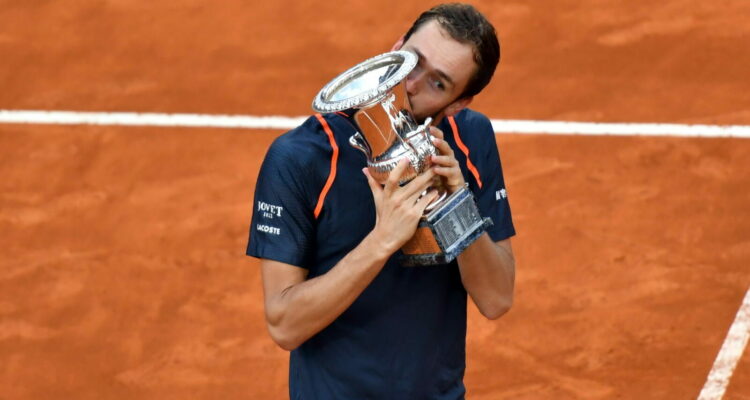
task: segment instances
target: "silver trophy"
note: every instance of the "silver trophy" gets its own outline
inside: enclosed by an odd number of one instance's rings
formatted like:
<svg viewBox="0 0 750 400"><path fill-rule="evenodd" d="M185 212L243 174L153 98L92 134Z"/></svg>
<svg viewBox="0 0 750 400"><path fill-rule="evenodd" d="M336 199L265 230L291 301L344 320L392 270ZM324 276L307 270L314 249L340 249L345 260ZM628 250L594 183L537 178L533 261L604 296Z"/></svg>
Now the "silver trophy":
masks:
<svg viewBox="0 0 750 400"><path fill-rule="evenodd" d="M315 111L324 113L355 109L353 118L359 131L349 138L350 144L366 154L369 171L375 180L384 185L390 173L404 157L411 163L402 177L401 184L405 184L431 166L431 156L438 153L431 140L429 127L432 121L429 117L420 126L415 119L406 93L405 79L417 63L417 55L407 51L394 51L373 57L345 71L322 88L313 101L312 107ZM439 191L439 197L429 205L420 220L416 233L402 248L401 263L408 266L441 264L450 262L479 237L492 222L489 218L482 219L471 193L466 187L448 196L441 181L437 181L433 188Z"/></svg>

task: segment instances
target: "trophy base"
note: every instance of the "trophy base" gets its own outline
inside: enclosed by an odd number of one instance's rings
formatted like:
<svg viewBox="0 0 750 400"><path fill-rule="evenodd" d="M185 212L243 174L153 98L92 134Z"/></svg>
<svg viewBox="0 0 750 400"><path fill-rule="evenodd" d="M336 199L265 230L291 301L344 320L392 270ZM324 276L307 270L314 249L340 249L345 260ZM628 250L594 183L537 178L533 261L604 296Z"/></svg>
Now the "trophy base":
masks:
<svg viewBox="0 0 750 400"><path fill-rule="evenodd" d="M490 218L482 218L476 205L472 194L467 188L463 188L448 197L443 202L421 218L415 235L402 247L401 264L405 266L424 266L449 263L478 238L492 223Z"/></svg>

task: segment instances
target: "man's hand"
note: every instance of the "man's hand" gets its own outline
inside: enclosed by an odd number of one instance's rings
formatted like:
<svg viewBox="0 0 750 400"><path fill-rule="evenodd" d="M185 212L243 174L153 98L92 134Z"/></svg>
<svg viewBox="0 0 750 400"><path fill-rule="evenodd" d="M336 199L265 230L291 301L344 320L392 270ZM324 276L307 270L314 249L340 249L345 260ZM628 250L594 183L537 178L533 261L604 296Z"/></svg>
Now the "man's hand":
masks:
<svg viewBox="0 0 750 400"><path fill-rule="evenodd" d="M430 127L432 137L432 141L438 151L439 155L432 156L431 160L434 165L431 169L439 176L443 177L443 181L449 193L453 193L464 187L465 181L457 160L451 147L444 139L444 135L442 131L435 127Z"/></svg>
<svg viewBox="0 0 750 400"><path fill-rule="evenodd" d="M391 254L403 246L415 233L419 220L425 209L437 196L437 191L431 190L422 196L423 192L429 187L435 176L435 172L430 169L421 174L403 186L399 186L399 181L409 165L409 161L403 158L391 172L384 186L377 183L366 168L362 170L366 176L373 195L376 209L376 223L372 233L378 238L379 242L383 244L383 249Z"/></svg>

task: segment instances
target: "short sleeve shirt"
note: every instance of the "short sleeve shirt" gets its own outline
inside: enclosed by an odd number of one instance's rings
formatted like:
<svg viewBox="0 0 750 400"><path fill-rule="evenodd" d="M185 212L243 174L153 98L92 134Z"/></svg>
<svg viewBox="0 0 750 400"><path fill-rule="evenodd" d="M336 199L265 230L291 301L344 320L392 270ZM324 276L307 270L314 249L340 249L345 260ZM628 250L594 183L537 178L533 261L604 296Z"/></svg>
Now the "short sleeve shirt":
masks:
<svg viewBox="0 0 750 400"><path fill-rule="evenodd" d="M462 285L457 262L429 267L405 267L399 264L397 252L386 264L379 274L347 310L327 327L290 353L290 399L461 399L464 395L466 312L467 294ZM247 254L308 269L308 279L327 273L374 228L375 210L372 194L362 171L367 161L363 153L349 145L348 139L357 131L347 113L333 113L322 116L330 131L330 136L318 118L312 117L297 128L277 138L268 150L257 181ZM515 235L494 133L489 120L481 114L466 108L455 116L455 131L447 118L439 125L453 149L483 217L490 217L494 223L487 231L495 242Z"/></svg>

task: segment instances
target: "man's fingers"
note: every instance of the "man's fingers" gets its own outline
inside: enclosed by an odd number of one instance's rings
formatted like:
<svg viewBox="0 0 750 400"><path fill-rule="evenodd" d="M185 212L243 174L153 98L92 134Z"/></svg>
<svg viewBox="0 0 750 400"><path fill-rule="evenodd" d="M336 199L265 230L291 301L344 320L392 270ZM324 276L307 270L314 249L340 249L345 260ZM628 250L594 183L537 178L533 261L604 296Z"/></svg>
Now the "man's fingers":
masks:
<svg viewBox="0 0 750 400"><path fill-rule="evenodd" d="M406 171L411 165L407 159L402 159L390 173L384 187L383 191L386 196L391 197L398 201L410 201L411 205L421 193L431 186L436 174L434 170L430 168L418 175L402 187L399 183Z"/></svg>
<svg viewBox="0 0 750 400"><path fill-rule="evenodd" d="M420 186L425 185L429 186L429 184L433 179L435 176L435 172L431 169L433 168L429 168L415 178L414 181L419 182L416 184Z"/></svg>
<svg viewBox="0 0 750 400"><path fill-rule="evenodd" d="M371 175L369 169L366 167L362 169L363 174L366 176L368 183L373 194L373 196L376 196L383 190L380 185Z"/></svg>
<svg viewBox="0 0 750 400"><path fill-rule="evenodd" d="M433 138L433 143L436 147L438 151L438 155L431 156L431 160L433 164L432 168L436 173L444 178L450 192L454 192L464 185L464 178L460 169L460 167L453 150L448 143L448 142L442 139Z"/></svg>
<svg viewBox="0 0 750 400"><path fill-rule="evenodd" d="M402 188L404 201L410 204L414 204L422 193L433 185L433 181L435 177L435 172L430 169L415 178Z"/></svg>
<svg viewBox="0 0 750 400"><path fill-rule="evenodd" d="M431 160L432 160L433 164L438 166L441 167L445 167L450 168L458 165L458 162L454 157L445 155L447 156L432 156Z"/></svg>
<svg viewBox="0 0 750 400"><path fill-rule="evenodd" d="M444 133L439 128L432 126L430 128L430 133L431 135L440 139L444 139Z"/></svg>
<svg viewBox="0 0 750 400"><path fill-rule="evenodd" d="M438 191L433 189L421 197L417 199L415 205L422 214L428 205L429 206L439 195Z"/></svg>
<svg viewBox="0 0 750 400"><path fill-rule="evenodd" d="M398 163L396 167L391 171L385 184L385 190L390 193L397 189L398 189L401 178L407 168L409 167L410 163L408 159L402 158Z"/></svg>
<svg viewBox="0 0 750 400"><path fill-rule="evenodd" d="M439 154L453 157L453 151L448 142L441 138L434 137L433 139L432 137L432 142L438 150Z"/></svg>

